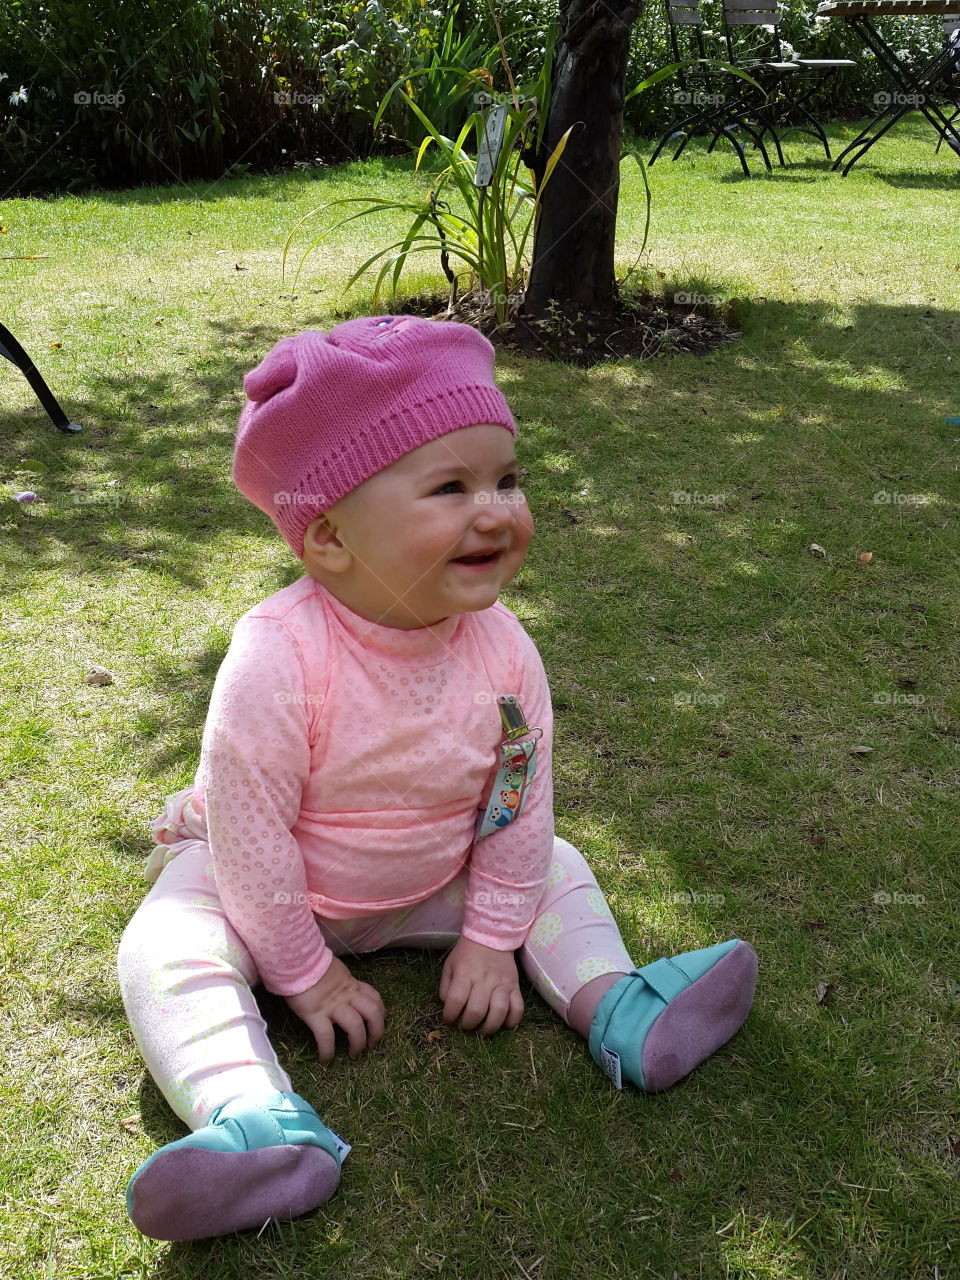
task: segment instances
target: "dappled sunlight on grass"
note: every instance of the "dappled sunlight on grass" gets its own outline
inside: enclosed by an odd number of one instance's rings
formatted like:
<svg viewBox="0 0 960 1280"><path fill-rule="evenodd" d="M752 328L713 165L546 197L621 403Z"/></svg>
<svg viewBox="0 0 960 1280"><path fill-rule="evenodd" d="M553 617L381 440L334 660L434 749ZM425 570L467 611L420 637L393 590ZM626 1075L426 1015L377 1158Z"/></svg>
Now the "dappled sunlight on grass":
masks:
<svg viewBox="0 0 960 1280"><path fill-rule="evenodd" d="M471 1280L522 1254L531 1278L755 1275L781 1280L950 1273L956 939L953 935L958 722L957 469L960 462L960 292L955 229L960 166L910 120L844 180L815 164L739 181L733 160L692 144L680 162L654 166L652 241L639 276L655 291L714 294L744 329L741 340L710 354L572 368L499 351L496 374L518 421L517 450L537 530L525 565L501 595L537 643L554 695L556 828L588 857L638 963L734 936L750 938L761 956L759 999L743 1032L679 1088L654 1098L611 1090L576 1037L533 995L519 1029L488 1042L438 1027L435 956L399 952L363 959L356 972L385 990L391 1014L385 1051L320 1071L297 1024L270 1007L282 1059L355 1148L336 1200L314 1216L246 1237L172 1250L132 1237L121 1199L126 1177L155 1145L180 1135L132 1045L114 980L115 945L142 895L149 818L195 771L212 685L238 616L303 572L266 518L235 491L229 475L244 376L280 337L365 312L370 291L341 292L351 269L377 247L373 222L316 250L291 289L309 224L281 276L281 246L297 218L329 198L426 190L404 159L219 184L4 203L5 252L50 255L6 264L0 308L83 433L60 437L11 366L0 369L1 777L11 1060L7 1126L18 1138L6 1176L17 1192L3 1229L2 1257L16 1276L57 1270L69 1246L69 1277L154 1273L166 1280L338 1273L420 1280L425 1268ZM623 165L618 265L634 261L644 218L640 175ZM439 264L425 259L407 287L428 294L445 289ZM94 663L113 672L112 686L85 683ZM39 494L31 508L10 500L26 487Z"/></svg>

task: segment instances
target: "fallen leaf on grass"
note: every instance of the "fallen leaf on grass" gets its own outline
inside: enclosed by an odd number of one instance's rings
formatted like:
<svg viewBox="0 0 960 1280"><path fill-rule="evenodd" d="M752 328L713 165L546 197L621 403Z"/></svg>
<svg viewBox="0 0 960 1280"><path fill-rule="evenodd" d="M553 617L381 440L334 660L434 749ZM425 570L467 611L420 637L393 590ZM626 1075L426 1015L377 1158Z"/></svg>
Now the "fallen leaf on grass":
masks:
<svg viewBox="0 0 960 1280"><path fill-rule="evenodd" d="M137 1115L132 1115L120 1120L120 1125L129 1132L136 1133L140 1123L140 1117Z"/></svg>
<svg viewBox="0 0 960 1280"><path fill-rule="evenodd" d="M442 1031L438 1030L428 1032L426 1037L429 1042L434 1042L442 1039L443 1035Z"/></svg>
<svg viewBox="0 0 960 1280"><path fill-rule="evenodd" d="M864 565L869 564L873 558L873 552L866 551L859 554L859 562Z"/></svg>
<svg viewBox="0 0 960 1280"><path fill-rule="evenodd" d="M815 543L810 545L809 549L810 553L819 558L826 558L827 553L823 547Z"/></svg>
<svg viewBox="0 0 960 1280"><path fill-rule="evenodd" d="M873 753L873 749L867 746L861 745L855 745L850 750L852 754L859 756L866 756Z"/></svg>
<svg viewBox="0 0 960 1280"><path fill-rule="evenodd" d="M818 1005L827 1006L832 1002L832 996L836 989L835 984L821 983L817 984L816 991L817 1001Z"/></svg>

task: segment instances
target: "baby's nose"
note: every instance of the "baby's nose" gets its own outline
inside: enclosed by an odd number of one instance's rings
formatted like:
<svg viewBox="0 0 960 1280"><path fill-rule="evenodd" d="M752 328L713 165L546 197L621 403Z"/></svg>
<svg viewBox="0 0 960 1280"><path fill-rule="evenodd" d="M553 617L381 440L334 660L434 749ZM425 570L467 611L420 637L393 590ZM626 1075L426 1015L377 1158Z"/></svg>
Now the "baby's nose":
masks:
<svg viewBox="0 0 960 1280"><path fill-rule="evenodd" d="M515 518L516 491L504 490L488 490L477 495L477 522L483 522L485 527L503 527L512 523Z"/></svg>

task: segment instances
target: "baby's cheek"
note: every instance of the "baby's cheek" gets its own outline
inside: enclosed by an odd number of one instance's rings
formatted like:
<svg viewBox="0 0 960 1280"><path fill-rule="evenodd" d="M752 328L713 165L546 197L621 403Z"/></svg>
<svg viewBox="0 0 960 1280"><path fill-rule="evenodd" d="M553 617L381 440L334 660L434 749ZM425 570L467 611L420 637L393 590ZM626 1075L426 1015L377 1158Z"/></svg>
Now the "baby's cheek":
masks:
<svg viewBox="0 0 960 1280"><path fill-rule="evenodd" d="M519 505L517 512L517 538L518 546L525 550L532 540L535 526L533 516L527 503L525 501Z"/></svg>

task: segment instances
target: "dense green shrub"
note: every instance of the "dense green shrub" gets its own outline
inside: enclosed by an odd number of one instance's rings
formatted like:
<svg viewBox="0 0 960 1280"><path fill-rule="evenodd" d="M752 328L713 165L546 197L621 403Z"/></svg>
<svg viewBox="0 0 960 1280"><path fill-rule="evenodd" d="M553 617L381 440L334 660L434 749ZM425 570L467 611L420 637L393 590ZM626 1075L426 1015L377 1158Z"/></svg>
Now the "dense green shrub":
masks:
<svg viewBox="0 0 960 1280"><path fill-rule="evenodd" d="M221 166L224 128L211 26L205 6L185 0L154 0L124 7L120 0L100 6L67 3L53 8L44 0L4 0L0 34L0 73L5 75L0 105L0 171L14 189L59 188L109 180L113 173L166 182L179 171L184 177L202 174ZM24 101L9 102L22 86Z"/></svg>
<svg viewBox="0 0 960 1280"><path fill-rule="evenodd" d="M231 166L272 166L298 158L341 159L369 154L376 144L371 122L384 92L399 75L425 65L449 13L416 0L336 2L332 0L269 0L256 6L241 0L64 0L54 8L47 0L0 0L0 175L0 192L75 189L92 183L117 185L219 176ZM408 123L398 104L392 124L402 137Z"/></svg>

